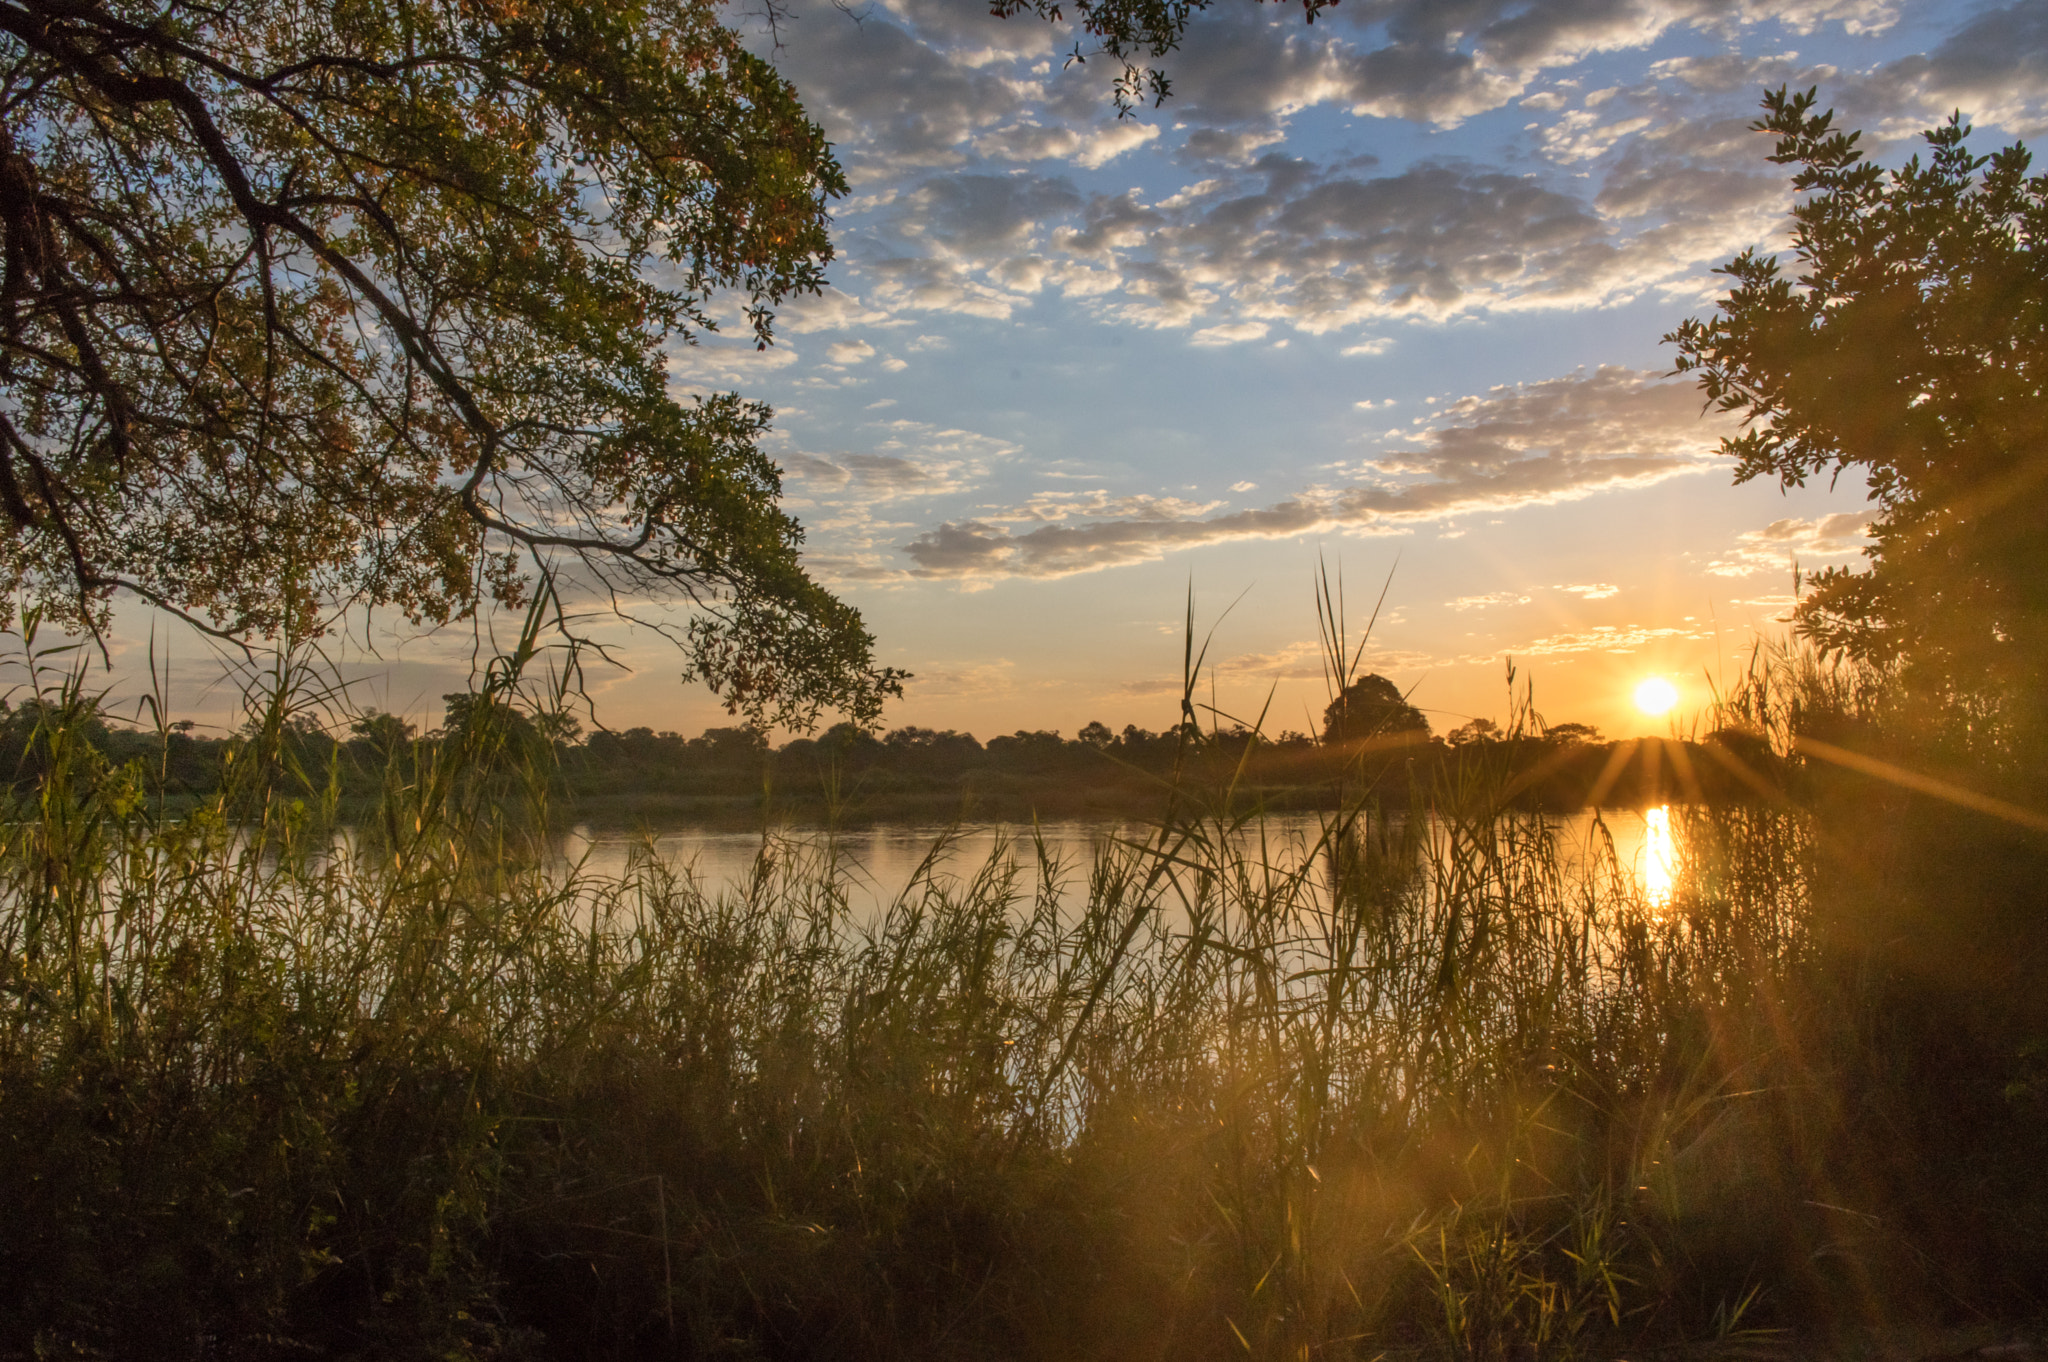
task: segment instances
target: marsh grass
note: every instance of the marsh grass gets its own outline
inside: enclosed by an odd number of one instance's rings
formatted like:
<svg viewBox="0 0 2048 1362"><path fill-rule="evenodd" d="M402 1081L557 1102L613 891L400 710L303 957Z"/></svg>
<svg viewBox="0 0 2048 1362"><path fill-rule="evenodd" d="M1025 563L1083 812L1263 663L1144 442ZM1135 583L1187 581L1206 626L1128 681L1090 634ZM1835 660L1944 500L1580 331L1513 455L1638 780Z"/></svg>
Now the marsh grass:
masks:
<svg viewBox="0 0 2048 1362"><path fill-rule="evenodd" d="M331 773L292 769L283 737L308 704L334 698L287 663L251 691L251 720L222 795L174 817L147 798L147 771L113 768L76 734L92 706L65 658L24 639L14 663L37 700L36 771L0 816L0 1338L5 1355L202 1357L1317 1358L1571 1359L1938 1307L1992 1255L1930 1265L1866 1159L1893 1134L1863 1127L1916 1071L1873 1039L1871 981L1832 959L1814 930L1816 834L1796 808L1691 810L1676 896L1657 908L1611 855L1583 865L1561 854L1554 823L1508 810L1507 774L1466 763L1455 786L1388 810L1364 764L1309 846L1286 848L1191 724L1156 827L1078 864L1027 838L959 881L939 873L944 842L880 917L855 917L833 846L767 834L750 880L714 891L645 848L609 878L549 855L547 745L530 740L561 687L528 685L537 630L490 671L454 740L393 752L377 818L337 839ZM1086 911L1063 911L1061 886L1084 876Z"/></svg>

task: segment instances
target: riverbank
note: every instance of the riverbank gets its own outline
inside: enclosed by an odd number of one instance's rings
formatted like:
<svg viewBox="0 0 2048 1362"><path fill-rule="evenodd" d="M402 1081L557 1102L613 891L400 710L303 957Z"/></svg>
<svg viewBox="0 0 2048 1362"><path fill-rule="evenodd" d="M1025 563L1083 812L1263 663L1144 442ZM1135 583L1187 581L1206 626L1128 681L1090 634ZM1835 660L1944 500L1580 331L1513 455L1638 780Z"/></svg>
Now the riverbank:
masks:
<svg viewBox="0 0 2048 1362"><path fill-rule="evenodd" d="M1363 760L1341 772L1347 818L1262 814L1232 765L1186 753L1164 814L1124 838L1093 838L1054 893L1024 838L980 862L921 858L870 912L842 844L794 845L715 885L664 855L562 856L562 776L489 727L391 754L372 811L337 841L341 788L295 761L282 723L255 723L222 791L174 814L49 706L32 734L36 782L0 809L0 1295L0 1356L1000 1358L1433 1358L1464 1362L1710 1354L1778 1339L1835 1340L2036 1311L2048 1254L2048 1053L2038 901L2048 850L1973 813L1848 777L1799 776L1786 800L1671 805L1673 860L1661 888L1563 844L1558 820L1514 812L1530 771L1504 744L1436 771L1423 818L1382 816Z"/></svg>

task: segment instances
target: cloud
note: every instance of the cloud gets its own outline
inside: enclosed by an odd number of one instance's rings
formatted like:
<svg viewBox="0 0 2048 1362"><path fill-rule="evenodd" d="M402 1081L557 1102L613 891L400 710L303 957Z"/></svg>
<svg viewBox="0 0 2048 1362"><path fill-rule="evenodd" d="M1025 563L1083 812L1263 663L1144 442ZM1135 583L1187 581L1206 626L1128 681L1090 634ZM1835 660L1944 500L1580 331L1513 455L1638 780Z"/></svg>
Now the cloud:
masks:
<svg viewBox="0 0 2048 1362"><path fill-rule="evenodd" d="M1708 164L1689 142L1634 152L1648 138L1638 133L1609 175L1606 198L1594 201L1530 175L1427 160L1392 174L1370 175L1270 152L1245 171L1218 178L1207 192L1146 203L1136 192L1097 196L1047 233L1050 245L1095 269L1095 310L1106 319L1156 327L1192 325L1204 344L1239 338L1232 328L1281 323L1315 335L1396 316L1442 319L1473 312L1581 307L1623 300L1730 254L1778 221L1787 195L1780 177ZM1343 352L1357 357L1385 353L1389 337L1357 340ZM1624 230L1619 218L1644 215L1661 196L1663 209ZM976 262L956 253L956 267L973 274ZM979 267L985 278L999 258L991 254Z"/></svg>
<svg viewBox="0 0 2048 1362"><path fill-rule="evenodd" d="M1233 166L1248 164L1264 148L1283 140L1285 134L1277 128L1233 131L1204 126L1190 132L1179 147L1179 158L1192 163L1215 162Z"/></svg>
<svg viewBox="0 0 2048 1362"><path fill-rule="evenodd" d="M1071 520L1117 518L1145 522L1183 520L1207 514L1225 504L1220 501L1194 502L1179 498L1137 494L1116 495L1102 489L1066 491L1046 491L1035 494L1018 508L986 512L982 519L1001 522L1030 522L1053 523Z"/></svg>
<svg viewBox="0 0 2048 1362"><path fill-rule="evenodd" d="M1460 612L1499 606L1526 605L1534 598L1520 591L1506 590L1485 594L1460 597L1446 602L1447 607ZM1606 599L1618 594L1619 588L1608 584L1557 585L1551 589L1579 596L1588 601Z"/></svg>
<svg viewBox="0 0 2048 1362"><path fill-rule="evenodd" d="M792 504L810 504L827 497L836 502L872 503L956 491L964 485L960 475L964 466L957 461L919 462L896 455L845 453L827 457L791 452L780 459L786 474L801 483L800 498L792 498Z"/></svg>
<svg viewBox="0 0 2048 1362"><path fill-rule="evenodd" d="M859 364L872 357L876 353L873 346L865 341L834 343L828 349L828 357L831 363L841 365L854 365Z"/></svg>
<svg viewBox="0 0 2048 1362"><path fill-rule="evenodd" d="M711 386L742 387L759 383L764 375L797 364L799 353L786 343L774 345L765 350L757 350L752 342L733 342L720 337L701 337L692 343L672 347L667 358L667 371L670 381L686 388Z"/></svg>
<svg viewBox="0 0 2048 1362"><path fill-rule="evenodd" d="M1844 112L1879 125L1878 130L1896 134L1916 132L1959 109L1978 123L2000 127L2020 136L2038 136L2048 129L2048 9L2033 0L1980 12L1928 52L1891 62L1840 92Z"/></svg>
<svg viewBox="0 0 2048 1362"><path fill-rule="evenodd" d="M1646 484L1714 467L1711 452L1723 424L1701 419L1692 385L1664 381L1654 372L1606 367L1533 384L1503 387L1449 404L1436 414L1434 425L1403 441L1407 447L1375 466L1373 478L1344 486L1310 490L1269 506L1220 514L1191 514L1153 502L1145 515L1045 524L1018 533L993 517L942 523L902 544L915 576L932 578L1057 577L1157 559L1173 551L1232 541L1283 538L1328 530L1372 534L1400 533L1410 523L1575 499L1608 489Z"/></svg>
<svg viewBox="0 0 2048 1362"><path fill-rule="evenodd" d="M800 451L778 454L778 460L792 484L787 505L807 512L806 524L840 534L833 547L842 560L834 575L845 577L852 562L879 569L884 559L866 552L879 546L865 535L873 529L867 511L883 504L961 493L981 483L995 464L1018 453L1017 445L974 432L897 418L869 424L879 435L872 450L823 454Z"/></svg>
<svg viewBox="0 0 2048 1362"><path fill-rule="evenodd" d="M893 207L894 227L900 236L915 236L938 242L951 251L974 258L1012 251L1032 241L1041 219L1079 209L1083 199L1066 179L1028 174L958 174L927 180L903 195Z"/></svg>
<svg viewBox="0 0 2048 1362"><path fill-rule="evenodd" d="M1198 346L1218 346L1260 339L1266 335L1269 329L1267 324L1259 322L1242 322L1215 326L1195 332L1190 339L1191 343Z"/></svg>
<svg viewBox="0 0 2048 1362"><path fill-rule="evenodd" d="M913 694L920 699L935 697L967 697L1013 694L1018 683L1014 661L1004 657L984 662L950 661L919 664L911 686Z"/></svg>
<svg viewBox="0 0 2048 1362"><path fill-rule="evenodd" d="M1596 652L1632 654L1647 644L1667 640L1692 640L1712 638L1712 630L1677 626L1650 627L1630 625L1626 626L1600 626L1542 637L1488 656L1465 659L1474 662L1492 661L1503 655L1523 657Z"/></svg>
<svg viewBox="0 0 2048 1362"><path fill-rule="evenodd" d="M819 5L754 42L800 92L807 113L824 127L855 184L872 183L913 169L963 165L971 159L970 141L982 131L1014 120L1032 101L1028 88L1012 77L1007 60L975 61L976 57L999 56L1002 44L1023 41L1023 50L1047 50L1052 36L1048 25L977 23L979 43L968 51L950 50L948 27L937 13L869 11L859 23Z"/></svg>
<svg viewBox="0 0 2048 1362"><path fill-rule="evenodd" d="M1707 571L1717 576L1736 577L1790 570L1793 564L1855 557L1870 546L1869 527L1876 517L1872 511L1834 513L1814 519L1782 518L1760 530L1743 533L1733 548L1707 566Z"/></svg>
<svg viewBox="0 0 2048 1362"><path fill-rule="evenodd" d="M1493 606L1529 604L1531 597L1510 590L1486 594L1460 597L1445 603L1449 609L1460 611L1489 608Z"/></svg>
<svg viewBox="0 0 2048 1362"><path fill-rule="evenodd" d="M1321 335L1395 316L1440 320L1473 313L1611 305L1656 290L1689 300L1712 286L1703 268L1776 231L1788 198L1782 171L1763 163L1764 146L1747 128L1758 82L1835 77L1791 53L1690 55L1655 62L1644 81L1583 94L1553 73L1597 54L1644 48L1688 27L1729 45L1736 31L1767 22L1874 32L1894 21L1897 6L1872 0L1459 0L1366 0L1313 27L1257 7L1203 12L1169 63L1177 95L1168 115L1106 120L1099 72L1056 71L1036 26L945 13L939 0L895 0L858 25L820 9L774 57L821 116L865 192L842 209L851 291L791 305L789 330L876 328L924 311L1005 321L1051 290L1103 322L1184 328L1197 345L1236 344L1282 326ZM1369 155L1313 162L1274 151L1293 115L1319 104L1445 126L1517 99L1540 120L1531 136L1558 172L1533 173L1440 158L1380 172ZM1966 95L2024 118L2039 114L2048 26L2037 3L1978 13L1924 56L1892 63L1842 88L1866 103L1887 83L1914 107ZM1146 148L1196 168L1197 183L1113 194L991 162L1063 163L1085 173ZM1346 345L1348 355L1384 354L1386 336Z"/></svg>
<svg viewBox="0 0 2048 1362"><path fill-rule="evenodd" d="M828 287L816 295L802 295L785 304L777 317L777 329L799 333L884 326L894 324L889 312L871 306L837 288Z"/></svg>
<svg viewBox="0 0 2048 1362"><path fill-rule="evenodd" d="M1120 155L1159 138L1160 128L1155 124L1126 120L1096 127L1047 126L1030 119L976 137L973 148L985 156L1018 161L1057 159L1071 161L1087 169L1098 169Z"/></svg>

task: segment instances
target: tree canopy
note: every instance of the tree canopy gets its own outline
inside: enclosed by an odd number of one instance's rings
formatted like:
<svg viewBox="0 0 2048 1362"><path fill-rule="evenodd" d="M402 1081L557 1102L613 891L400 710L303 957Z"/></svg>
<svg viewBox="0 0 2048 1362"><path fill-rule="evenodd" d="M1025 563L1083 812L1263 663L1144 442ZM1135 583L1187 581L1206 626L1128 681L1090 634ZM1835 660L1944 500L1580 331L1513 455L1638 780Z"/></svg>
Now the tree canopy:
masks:
<svg viewBox="0 0 2048 1362"><path fill-rule="evenodd" d="M869 721L901 677L874 664L860 616L809 579L799 562L800 527L779 509L780 473L757 447L770 411L736 395L670 396L666 351L713 326L714 298L730 292L765 346L775 304L820 285L831 252L826 204L845 184L824 138L780 76L741 47L709 0L381 0L337 5L326 0L0 0L0 524L0 592L28 594L77 625L103 627L112 595L124 589L234 637L277 635L336 600L396 608L413 621L444 622L526 594L537 561L611 602L685 599L696 607L676 636L695 674L752 718L804 722L828 705Z"/></svg>
<svg viewBox="0 0 2048 1362"><path fill-rule="evenodd" d="M1967 711L2037 725L2048 663L2048 575L2040 560L2048 535L2048 393L2048 177L2029 176L2030 154L2017 143L1987 156L1971 155L1961 115L1925 135L1931 154L1888 172L1864 159L1857 133L1836 131L1832 113L1816 112L1816 90L1794 95L1782 88L1766 96L1758 128L1779 135L1772 161L1798 166L1792 186L1808 196L1795 210L1789 275L1775 255L1751 249L1722 268L1735 284L1709 320L1689 320L1665 339L1679 347L1678 370L1695 374L1711 405L1743 416L1746 428L1721 446L1736 461L1737 482L1768 475L1789 489L1822 474L1860 473L1877 510L1866 571L1829 568L1812 576L1795 615L1800 631L1824 648L1894 666Z"/></svg>
<svg viewBox="0 0 2048 1362"><path fill-rule="evenodd" d="M1414 706L1391 680L1371 672L1350 683L1325 709L1323 736L1325 743L1336 745L1369 741L1388 746L1428 740L1431 728L1426 717Z"/></svg>

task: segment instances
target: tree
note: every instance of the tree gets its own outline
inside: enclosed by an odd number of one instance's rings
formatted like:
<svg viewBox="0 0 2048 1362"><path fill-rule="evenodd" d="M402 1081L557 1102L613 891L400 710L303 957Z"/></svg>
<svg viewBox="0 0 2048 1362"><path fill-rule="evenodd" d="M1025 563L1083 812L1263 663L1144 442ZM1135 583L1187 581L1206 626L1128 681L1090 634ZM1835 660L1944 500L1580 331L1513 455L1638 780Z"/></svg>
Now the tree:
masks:
<svg viewBox="0 0 2048 1362"><path fill-rule="evenodd" d="M1410 703L1395 684L1379 674L1366 674L1350 684L1327 706L1324 715L1323 741L1331 746L1370 741L1376 746L1393 746L1428 741L1431 729L1427 718Z"/></svg>
<svg viewBox="0 0 2048 1362"><path fill-rule="evenodd" d="M1446 734L1446 741L1453 747L1461 747L1469 744L1498 741L1505 737L1495 720L1483 717L1476 717Z"/></svg>
<svg viewBox="0 0 2048 1362"><path fill-rule="evenodd" d="M1544 739L1555 744L1566 746L1600 743L1602 736L1597 726L1576 722L1565 722L1546 727L1543 732Z"/></svg>
<svg viewBox="0 0 2048 1362"><path fill-rule="evenodd" d="M388 762L399 752L407 748L417 737L417 726L398 716L371 709L350 723L348 729L354 741L359 742L379 761Z"/></svg>
<svg viewBox="0 0 2048 1362"><path fill-rule="evenodd" d="M1722 442L1739 482L1768 475L1789 489L1821 474L1861 473L1878 510L1864 572L1833 568L1807 576L1796 627L1823 648L1899 668L1913 684L1963 711L2042 731L2048 633L2048 575L2040 561L2048 536L2048 393L2048 179L2028 176L2029 154L2018 144L1987 156L1971 156L1961 115L1925 135L1932 154L1889 173L1863 159L1858 134L1834 131L1832 113L1815 113L1816 91L1793 95L1782 88L1767 95L1758 129L1778 134L1773 162L1798 165L1792 186L1809 197L1795 209L1791 278L1775 256L1751 249L1722 268L1735 284L1709 321L1689 320L1665 339L1679 347L1678 371L1695 373L1711 406L1743 416L1744 432Z"/></svg>
<svg viewBox="0 0 2048 1362"><path fill-rule="evenodd" d="M743 49L707 0L220 1L0 0L0 524L0 589L43 600L77 626L104 627L111 595L124 589L235 638L298 632L335 600L394 607L413 621L445 622L525 595L537 560L600 596L691 601L695 616L676 634L694 674L752 718L804 723L827 705L869 722L902 677L875 664L859 615L807 578L798 559L800 528L778 508L780 473L757 447L770 411L731 393L678 401L667 393L666 350L712 328L713 297L733 291L763 347L777 303L820 286L830 251L826 202L846 186L825 140L779 75Z"/></svg>

